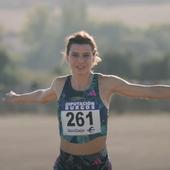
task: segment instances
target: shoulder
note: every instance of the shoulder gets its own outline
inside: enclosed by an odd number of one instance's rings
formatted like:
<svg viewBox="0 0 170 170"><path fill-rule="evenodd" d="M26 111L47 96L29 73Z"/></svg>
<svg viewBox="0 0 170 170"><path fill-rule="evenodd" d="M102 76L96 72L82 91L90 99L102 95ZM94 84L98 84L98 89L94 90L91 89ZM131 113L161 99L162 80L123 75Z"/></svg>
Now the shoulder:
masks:
<svg viewBox="0 0 170 170"><path fill-rule="evenodd" d="M63 76L59 76L54 78L51 84L51 89L55 91L58 95L60 94L64 86L66 80L69 75L65 75Z"/></svg>
<svg viewBox="0 0 170 170"><path fill-rule="evenodd" d="M65 82L69 75L65 75L61 76L55 77L53 81L52 80L52 84L57 85L57 84L61 84L65 83Z"/></svg>
<svg viewBox="0 0 170 170"><path fill-rule="evenodd" d="M96 74L98 74L99 84L100 86L110 91L111 89L112 93L114 91L116 91L116 89L120 88L126 85L127 83L128 85L128 82L122 78L118 76L114 75L109 75L98 73Z"/></svg>
<svg viewBox="0 0 170 170"><path fill-rule="evenodd" d="M62 75L64 76L59 76L54 78L51 84L50 90L54 93L56 94L58 100L61 94L66 80L69 75Z"/></svg>
<svg viewBox="0 0 170 170"><path fill-rule="evenodd" d="M110 75L99 73L94 73L98 75L98 79L101 81L108 82L115 82L116 83L118 81L123 81L123 79L115 75Z"/></svg>

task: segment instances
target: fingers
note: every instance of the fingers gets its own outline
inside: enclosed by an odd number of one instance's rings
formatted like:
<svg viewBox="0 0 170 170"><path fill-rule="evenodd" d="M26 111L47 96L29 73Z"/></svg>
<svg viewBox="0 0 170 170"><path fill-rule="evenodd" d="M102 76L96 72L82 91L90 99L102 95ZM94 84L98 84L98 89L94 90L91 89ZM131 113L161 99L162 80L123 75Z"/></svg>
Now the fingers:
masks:
<svg viewBox="0 0 170 170"><path fill-rule="evenodd" d="M16 94L14 91L10 91L10 92L5 95L7 96L12 96Z"/></svg>
<svg viewBox="0 0 170 170"><path fill-rule="evenodd" d="M5 97L2 98L2 102L7 103L11 103L13 101L13 97L16 96L16 93L12 91L10 91L10 92L5 94Z"/></svg>

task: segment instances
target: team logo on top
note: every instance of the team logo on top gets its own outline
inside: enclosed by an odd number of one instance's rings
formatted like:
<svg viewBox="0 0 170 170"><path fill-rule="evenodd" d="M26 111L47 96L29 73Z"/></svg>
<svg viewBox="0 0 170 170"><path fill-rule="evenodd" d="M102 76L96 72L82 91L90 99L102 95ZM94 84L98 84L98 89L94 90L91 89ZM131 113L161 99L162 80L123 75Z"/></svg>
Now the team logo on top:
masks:
<svg viewBox="0 0 170 170"><path fill-rule="evenodd" d="M93 90L89 92L88 95L88 96L92 96L90 97L95 96L96 96L96 94L95 90Z"/></svg>
<svg viewBox="0 0 170 170"><path fill-rule="evenodd" d="M96 130L95 129L94 127L90 127L87 131L90 133L92 133Z"/></svg>
<svg viewBox="0 0 170 170"><path fill-rule="evenodd" d="M95 102L86 101L82 102L78 101L76 102L66 102L65 105L65 110L71 110L69 111L78 110L95 110Z"/></svg>

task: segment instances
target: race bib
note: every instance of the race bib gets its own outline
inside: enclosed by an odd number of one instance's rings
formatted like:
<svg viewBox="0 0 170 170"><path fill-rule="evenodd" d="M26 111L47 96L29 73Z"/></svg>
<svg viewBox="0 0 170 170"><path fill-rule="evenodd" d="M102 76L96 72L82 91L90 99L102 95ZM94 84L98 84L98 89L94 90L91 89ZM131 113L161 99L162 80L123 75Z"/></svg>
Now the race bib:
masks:
<svg viewBox="0 0 170 170"><path fill-rule="evenodd" d="M74 111L61 111L61 117L63 133L65 135L73 136L82 135L86 135L93 134L101 132L100 114L99 110L78 110Z"/></svg>

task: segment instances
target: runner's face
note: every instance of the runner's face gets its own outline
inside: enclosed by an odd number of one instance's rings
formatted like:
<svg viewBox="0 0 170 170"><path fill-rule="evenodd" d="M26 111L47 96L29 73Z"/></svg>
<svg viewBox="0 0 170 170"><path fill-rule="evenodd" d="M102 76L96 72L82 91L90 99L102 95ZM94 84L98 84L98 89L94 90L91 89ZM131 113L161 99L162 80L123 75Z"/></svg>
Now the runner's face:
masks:
<svg viewBox="0 0 170 170"><path fill-rule="evenodd" d="M69 55L68 53L67 60L70 66L73 73L88 73L90 72L94 62L95 56L93 55L92 48L89 44L72 44L70 48Z"/></svg>

